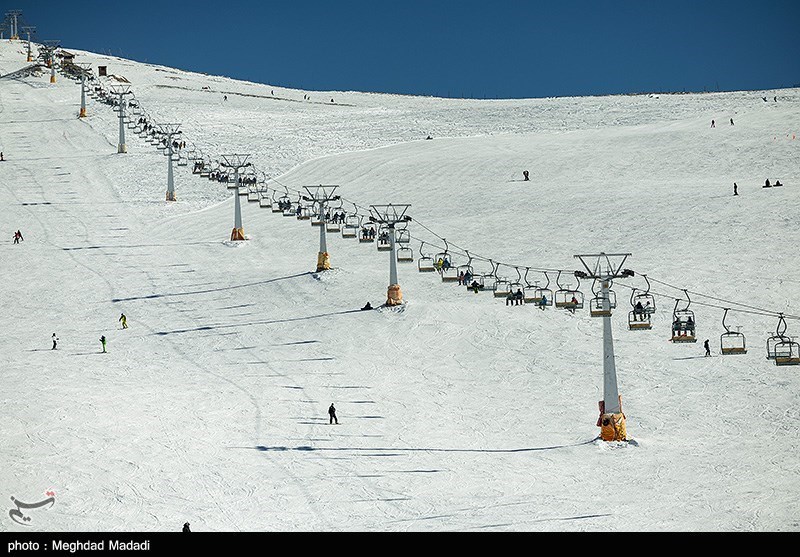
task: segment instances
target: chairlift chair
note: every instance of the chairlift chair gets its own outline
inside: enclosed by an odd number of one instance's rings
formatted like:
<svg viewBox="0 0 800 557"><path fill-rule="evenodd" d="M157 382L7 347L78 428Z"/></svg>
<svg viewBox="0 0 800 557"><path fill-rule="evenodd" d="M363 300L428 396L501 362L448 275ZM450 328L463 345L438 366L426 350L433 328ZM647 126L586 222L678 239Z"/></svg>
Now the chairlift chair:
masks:
<svg viewBox="0 0 800 557"><path fill-rule="evenodd" d="M787 328L785 319L782 313L779 313L779 321L777 326L775 335L768 337L767 342L767 359L775 359L776 355L776 349L777 345L789 339L785 334Z"/></svg>
<svg viewBox="0 0 800 557"><path fill-rule="evenodd" d="M270 205L272 213L282 213L282 207L280 199L276 199L277 191L274 190L271 199L271 205Z"/></svg>
<svg viewBox="0 0 800 557"><path fill-rule="evenodd" d="M800 365L800 343L799 343L788 337L775 345L775 356L774 361L777 366L796 365Z"/></svg>
<svg viewBox="0 0 800 557"><path fill-rule="evenodd" d="M494 297L506 297L510 290L510 280L498 276L497 271L499 267L499 263L495 263L490 259L490 263L493 267L494 282L491 287Z"/></svg>
<svg viewBox="0 0 800 557"><path fill-rule="evenodd" d="M395 234L395 238L396 243L401 244L406 244L410 243L410 233L406 227L401 229L396 229Z"/></svg>
<svg viewBox="0 0 800 557"><path fill-rule="evenodd" d="M654 296L650 292L650 284L646 275L641 275L647 283L647 289L640 293L636 294L636 289L634 289L634 295L632 299L632 305L635 307L637 303L641 303L644 313L649 314L653 314L656 310L656 304Z"/></svg>
<svg viewBox="0 0 800 557"><path fill-rule="evenodd" d="M727 355L744 354L748 351L746 349L745 336L741 332L735 331L731 331L729 326L726 323L726 317L729 310L726 308L724 313L722 323L726 333L721 334L720 341L721 351L722 355Z"/></svg>
<svg viewBox="0 0 800 557"><path fill-rule="evenodd" d="M340 222L337 222L330 221L326 222L326 233L340 233L342 229L342 226Z"/></svg>
<svg viewBox="0 0 800 557"><path fill-rule="evenodd" d="M590 303L590 316L595 317L612 316L612 310L616 308L616 294L612 289L608 288L608 295L609 309L604 309L604 301L602 291L603 290L595 291L595 285L597 281L595 278L592 288L593 293L595 294Z"/></svg>
<svg viewBox="0 0 800 557"><path fill-rule="evenodd" d="M553 291L549 288L550 282L549 276L546 271L543 271L546 279L546 283L544 287L539 287L538 284L533 289L533 294L531 299L526 301L526 303L534 303L540 307L553 306L554 302L554 296Z"/></svg>
<svg viewBox="0 0 800 557"><path fill-rule="evenodd" d="M386 225L381 224L378 228L376 237L377 241L377 251L391 251L391 239L389 235L391 231Z"/></svg>
<svg viewBox="0 0 800 557"><path fill-rule="evenodd" d="M521 298L521 303L524 304L526 295L525 292L526 285L522 281L522 277L519 268L515 266L515 269L518 275L518 279L515 281L510 283L509 287L511 292L512 296L516 296L519 291Z"/></svg>
<svg viewBox="0 0 800 557"><path fill-rule="evenodd" d="M342 238L356 238L358 235L360 220L359 215L355 213L350 214L346 215L344 225L342 228Z"/></svg>
<svg viewBox="0 0 800 557"><path fill-rule="evenodd" d="M361 231L359 237L359 243L369 243L374 242L377 234L377 229L376 225L372 222L365 222L361 227Z"/></svg>
<svg viewBox="0 0 800 557"><path fill-rule="evenodd" d="M678 306L681 300L677 298L673 312L672 337L672 342L685 343L692 343L696 342L696 332L695 334L696 323L694 313L689 308L691 301L688 296L688 291L683 290L687 297L687 306L679 311Z"/></svg>
<svg viewBox="0 0 800 557"><path fill-rule="evenodd" d="M396 257L397 261L403 263L410 263L414 261L413 250L408 246L403 245L397 248Z"/></svg>
<svg viewBox="0 0 800 557"><path fill-rule="evenodd" d="M312 208L307 204L299 200L298 203L298 210L296 210L296 216L297 220L310 220L312 217Z"/></svg>
<svg viewBox="0 0 800 557"><path fill-rule="evenodd" d="M299 201L292 201L287 194L287 195L281 197L283 206L282 216L286 217L297 217L297 208L299 204Z"/></svg>
<svg viewBox="0 0 800 557"><path fill-rule="evenodd" d="M630 301L633 309L628 313L628 324L629 330L648 330L652 329L651 316L652 312L646 312L644 304L637 306L641 301L641 298L636 294L637 290L633 289L631 293L631 297Z"/></svg>
<svg viewBox="0 0 800 557"><path fill-rule="evenodd" d="M421 242L419 248L418 271L421 272L433 272L436 270L434 261L432 257L425 255L422 249L424 242Z"/></svg>
<svg viewBox="0 0 800 557"><path fill-rule="evenodd" d="M468 258L467 263L456 266L456 272L458 279L463 281L461 285L469 286L473 280L475 273L474 269L472 265L472 257L467 250L465 252Z"/></svg>
<svg viewBox="0 0 800 557"><path fill-rule="evenodd" d="M575 289L571 289L568 285L564 286L560 284L560 280L561 271L559 271L556 281L559 288L554 294L554 303L557 308L572 310L583 309L584 305L584 294L579 290L580 280L577 276L578 283Z"/></svg>
<svg viewBox="0 0 800 557"><path fill-rule="evenodd" d="M267 187L263 187L260 191L259 207L267 209L271 208L272 202L269 196Z"/></svg>

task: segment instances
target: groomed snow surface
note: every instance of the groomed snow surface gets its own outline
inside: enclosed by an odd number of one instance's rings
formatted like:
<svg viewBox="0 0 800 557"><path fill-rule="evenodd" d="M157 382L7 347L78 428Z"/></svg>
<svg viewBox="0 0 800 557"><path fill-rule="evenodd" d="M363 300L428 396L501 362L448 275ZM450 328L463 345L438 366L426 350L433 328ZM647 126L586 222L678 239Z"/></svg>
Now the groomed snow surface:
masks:
<svg viewBox="0 0 800 557"><path fill-rule="evenodd" d="M318 230L242 200L246 243L227 243L233 223L232 191L176 166L177 203L165 203L166 158L128 130L128 154L116 154L118 125L111 107L89 100L87 119L78 120L79 86L61 76L51 86L48 74L0 84L0 208L3 299L0 315L0 433L0 495L34 503L55 491L54 506L28 511L31 522L18 526L3 510L0 531L179 530L186 521L197 531L800 531L800 370L767 361L764 346L776 318L731 311L727 322L748 335L747 355L719 356L722 310L695 304L699 342L685 346L669 342L672 301L661 298L652 331L627 331L628 289L617 286L620 308L612 317L619 385L633 446L596 441L597 401L602 398L602 321L587 314L507 306L488 294L471 294L411 265L399 265L405 311L356 311L367 302L383 304L388 282L388 255L354 240L327 238L334 270L315 278ZM800 192L800 90L484 101L341 92L309 92L197 74L77 51L77 61L103 65L129 80L143 107L160 122L181 122L186 139L208 154L251 153L256 167L290 188L338 183L342 195L360 204L411 203L410 215L449 241L495 261L539 268L578 269L574 254L631 252L629 286L644 287L640 273L695 291L791 315L800 315L798 256ZM24 43L1 41L0 75L25 66ZM327 407L337 406L340 425L328 425ZM442 244L414 223L411 234ZM702 358L705 338L710 339L714 357ZM789 319L789 334L800 334L800 321ZM761 189L766 177L786 187ZM25 238L19 246L10 241L17 228ZM100 335L108 338L108 354L100 353ZM125 312L128 330L116 321Z"/></svg>

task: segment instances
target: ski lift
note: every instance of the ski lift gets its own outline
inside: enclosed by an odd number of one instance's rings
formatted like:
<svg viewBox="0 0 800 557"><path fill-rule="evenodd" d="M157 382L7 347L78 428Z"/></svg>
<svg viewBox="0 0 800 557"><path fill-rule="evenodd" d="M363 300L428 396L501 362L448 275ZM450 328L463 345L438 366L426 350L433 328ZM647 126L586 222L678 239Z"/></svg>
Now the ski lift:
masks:
<svg viewBox="0 0 800 557"><path fill-rule="evenodd" d="M356 238L358 235L358 231L360 227L360 221L361 219L357 213L349 213L345 218L344 225L342 228L342 238Z"/></svg>
<svg viewBox="0 0 800 557"><path fill-rule="evenodd" d="M414 258L412 248L406 245L402 245L397 248L396 257L397 261L403 263L413 262Z"/></svg>
<svg viewBox="0 0 800 557"><path fill-rule="evenodd" d="M580 283L580 279L576 274L577 284L575 289L571 289L568 285L562 286L560 283L560 279L561 271L559 271L556 281L559 288L554 294L555 305L557 308L566 309L571 311L584 308L584 298L583 294L579 289Z"/></svg>
<svg viewBox="0 0 800 557"><path fill-rule="evenodd" d="M263 186L260 190L260 197L259 204L260 208L271 208L272 202L269 196L269 192L267 187Z"/></svg>
<svg viewBox="0 0 800 557"><path fill-rule="evenodd" d="M407 228L399 228L401 229L396 229L395 238L396 243L401 244L406 244L410 243L410 233Z"/></svg>
<svg viewBox="0 0 800 557"><path fill-rule="evenodd" d="M628 324L629 330L652 330L651 313L646 312L644 304L641 304L641 299L636 295L637 290L634 288L631 293L630 302L632 306L632 310L628 314Z"/></svg>
<svg viewBox="0 0 800 557"><path fill-rule="evenodd" d="M457 276L464 286L465 286L469 289L475 275L474 270L472 266L472 257L469 252L465 250L468 259L467 263L457 266L456 271Z"/></svg>
<svg viewBox="0 0 800 557"><path fill-rule="evenodd" d="M420 256L418 260L418 272L432 272L436 271L434 259L424 254L422 250L425 242L420 242L419 252Z"/></svg>
<svg viewBox="0 0 800 557"><path fill-rule="evenodd" d="M341 232L342 226L338 219L334 222L332 216L330 218L326 218L326 232L331 233L337 233ZM333 208L333 215L338 214L343 205L343 201L339 198L339 205Z"/></svg>
<svg viewBox="0 0 800 557"><path fill-rule="evenodd" d="M282 213L282 208L281 201L276 198L277 190L273 190L270 203L271 213Z"/></svg>
<svg viewBox="0 0 800 557"><path fill-rule="evenodd" d="M487 291L495 292L498 278L496 274L496 266L491 258L489 262L492 268L490 272L481 273L479 282L482 286L482 290Z"/></svg>
<svg viewBox="0 0 800 557"><path fill-rule="evenodd" d="M312 217L312 212L313 207L306 202L305 203L302 195L300 195L297 202L296 211L296 216L297 220L310 220Z"/></svg>
<svg viewBox="0 0 800 557"><path fill-rule="evenodd" d="M511 282L505 278L498 277L497 273L497 269L499 268L500 263L494 264L490 259L490 263L493 263L494 267L494 273L495 280L493 286L492 285L493 296L497 298L500 297L504 298L509 295Z"/></svg>
<svg viewBox="0 0 800 557"><path fill-rule="evenodd" d="M458 275L456 267L453 265L451 257L449 253L449 245L446 239L442 238L445 244L445 251L437 254L434 258L436 267L441 277L442 282L458 282Z"/></svg>
<svg viewBox="0 0 800 557"><path fill-rule="evenodd" d="M740 332L730 330L726 323L726 317L729 309L725 308L722 321L722 324L726 332L721 335L720 342L722 356L723 355L744 354L748 351L746 349L745 336Z"/></svg>
<svg viewBox="0 0 800 557"><path fill-rule="evenodd" d="M695 328L696 324L693 311L688 309L691 303L687 290L683 289L687 299L687 306L679 311L678 306L681 300L677 298L673 312L672 337L672 342L678 342L683 343L692 342L696 342Z"/></svg>
<svg viewBox="0 0 800 557"><path fill-rule="evenodd" d="M552 306L554 303L554 298L553 291L549 288L550 282L549 276L546 271L542 271L546 279L546 283L544 287L538 287L538 281L536 281L536 286L533 290L533 294L530 300L530 302L534 303L543 308L547 306ZM529 303L529 300L526 299L526 303ZM528 272L526 269L526 277Z"/></svg>
<svg viewBox="0 0 800 557"><path fill-rule="evenodd" d="M284 188L286 189L286 194L281 197L282 207L282 215L285 217L297 217L297 212L298 202L292 201L288 194L288 188Z"/></svg>
<svg viewBox="0 0 800 557"><path fill-rule="evenodd" d="M370 243L375 241L376 236L377 232L377 228L374 222L369 221L360 225L361 231L359 238L359 243Z"/></svg>
<svg viewBox="0 0 800 557"><path fill-rule="evenodd" d="M524 305L526 296L525 291L525 286L522 282L522 276L519 267L514 267L518 275L517 281L511 282L509 286L512 295L516 296L518 291L520 293L522 302Z"/></svg>
<svg viewBox="0 0 800 557"><path fill-rule="evenodd" d="M775 359L776 355L776 345L790 339L785 334L787 327L783 313L779 313L779 322L776 329L776 334L767 338L767 359Z"/></svg>
<svg viewBox="0 0 800 557"><path fill-rule="evenodd" d="M391 247L390 230L388 226L382 223L378 228L377 233L377 251L390 251Z"/></svg>
<svg viewBox="0 0 800 557"><path fill-rule="evenodd" d="M775 349L775 356L774 360L776 365L780 366L789 365L800 365L800 344L787 336L784 340L776 344Z"/></svg>
<svg viewBox="0 0 800 557"><path fill-rule="evenodd" d="M591 289L594 295L590 303L590 316L595 317L611 316L612 310L616 308L616 296L614 291L610 289L611 283L609 280L608 299L609 308L605 309L602 289L598 291L595 288L598 279L594 279Z"/></svg>
<svg viewBox="0 0 800 557"><path fill-rule="evenodd" d="M632 304L635 308L640 302L643 313L650 315L654 313L656 309L655 297L650 292L650 284L646 275L641 275L647 283L647 289L640 293L635 295L636 290L635 288L634 291L635 296L632 297Z"/></svg>

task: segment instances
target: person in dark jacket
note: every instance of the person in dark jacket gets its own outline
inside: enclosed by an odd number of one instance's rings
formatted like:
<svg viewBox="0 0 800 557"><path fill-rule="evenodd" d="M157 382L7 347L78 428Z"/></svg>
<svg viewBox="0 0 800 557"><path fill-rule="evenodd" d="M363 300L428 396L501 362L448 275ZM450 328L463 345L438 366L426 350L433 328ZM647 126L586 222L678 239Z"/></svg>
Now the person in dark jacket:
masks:
<svg viewBox="0 0 800 557"><path fill-rule="evenodd" d="M190 524L189 522L185 522L183 526L182 532L191 532L190 528Z"/></svg>
<svg viewBox="0 0 800 557"><path fill-rule="evenodd" d="M328 411L330 419L330 424L332 424L335 422L338 426L338 419L336 415L336 410L333 403L329 407Z"/></svg>
<svg viewBox="0 0 800 557"><path fill-rule="evenodd" d="M709 339L706 339L704 343L705 353L705 355L706 357L711 356L710 348L709 343Z"/></svg>

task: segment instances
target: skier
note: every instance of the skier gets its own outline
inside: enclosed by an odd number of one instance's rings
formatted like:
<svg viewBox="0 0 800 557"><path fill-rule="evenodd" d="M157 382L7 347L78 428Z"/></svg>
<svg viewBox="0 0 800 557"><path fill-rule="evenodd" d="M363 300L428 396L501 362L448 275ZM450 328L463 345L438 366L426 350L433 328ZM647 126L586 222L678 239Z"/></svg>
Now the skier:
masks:
<svg viewBox="0 0 800 557"><path fill-rule="evenodd" d="M128 328L127 323L127 319L124 313L122 313L119 319L119 323L120 321L122 325L122 329L126 329Z"/></svg>
<svg viewBox="0 0 800 557"><path fill-rule="evenodd" d="M778 180L777 179L773 187L779 187L784 185Z"/></svg>
<svg viewBox="0 0 800 557"><path fill-rule="evenodd" d="M711 128L715 128L715 122L712 118L711 124Z"/></svg>
<svg viewBox="0 0 800 557"><path fill-rule="evenodd" d="M0 152L0 162L4 161L5 160L4 157L3 152Z"/></svg>
<svg viewBox="0 0 800 557"><path fill-rule="evenodd" d="M20 230L19 229L16 233L19 239L19 240L24 241L24 239L22 235Z"/></svg>
<svg viewBox="0 0 800 557"><path fill-rule="evenodd" d="M338 426L338 419L336 415L336 410L333 403L329 407L328 411L330 418L330 424L332 424L335 422Z"/></svg>
<svg viewBox="0 0 800 557"><path fill-rule="evenodd" d="M471 287L475 294L476 292L476 295L479 291L480 284L476 281L474 281L471 283Z"/></svg>
<svg viewBox="0 0 800 557"><path fill-rule="evenodd" d="M736 183L734 181L734 186L733 191L734 191L733 195L736 196L738 196L738 187Z"/></svg>
<svg viewBox="0 0 800 557"><path fill-rule="evenodd" d="M539 306L541 310L545 310L548 302L546 295L542 295L542 297L540 301Z"/></svg>
<svg viewBox="0 0 800 557"><path fill-rule="evenodd" d="M772 187L770 183L769 179L766 179L765 184L763 187L768 188Z"/></svg>
<svg viewBox="0 0 800 557"><path fill-rule="evenodd" d="M634 314L636 318L636 320L640 320L643 321L644 319L644 309L641 303L641 301L637 301L637 302L634 308Z"/></svg>
<svg viewBox="0 0 800 557"><path fill-rule="evenodd" d="M224 95L224 101L227 101L227 95Z"/></svg>
<svg viewBox="0 0 800 557"><path fill-rule="evenodd" d="M515 304L514 303L514 295L512 291L509 291L506 297L506 304L507 306Z"/></svg>
<svg viewBox="0 0 800 557"><path fill-rule="evenodd" d="M52 336L52 341L53 343L52 350L55 350L57 347L57 343L59 339L57 338L55 333L53 333Z"/></svg>
<svg viewBox="0 0 800 557"><path fill-rule="evenodd" d="M704 343L705 353L705 357L707 357L711 356L710 348L709 343L709 339L706 339Z"/></svg>
<svg viewBox="0 0 800 557"><path fill-rule="evenodd" d="M367 302L364 307L361 308L362 312L364 310L369 310L373 309L370 302Z"/></svg>
<svg viewBox="0 0 800 557"><path fill-rule="evenodd" d="M14 233L13 242L14 244L18 244L19 242L19 233L17 232Z"/></svg>
<svg viewBox="0 0 800 557"><path fill-rule="evenodd" d="M183 526L182 532L191 532L189 522L185 522Z"/></svg>
<svg viewBox="0 0 800 557"><path fill-rule="evenodd" d="M518 288L518 289L514 295L515 301L515 305L522 305L524 300L524 295L521 290L521 288Z"/></svg>
<svg viewBox="0 0 800 557"><path fill-rule="evenodd" d="M528 170L525 170L523 171L524 181L529 181L529 174Z"/></svg>
<svg viewBox="0 0 800 557"><path fill-rule="evenodd" d="M102 345L102 353L106 353L106 338L103 334L99 339Z"/></svg>
<svg viewBox="0 0 800 557"><path fill-rule="evenodd" d="M734 123L733 118L730 118L730 125L732 125L733 127Z"/></svg>

